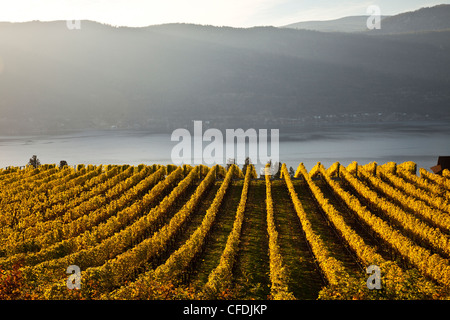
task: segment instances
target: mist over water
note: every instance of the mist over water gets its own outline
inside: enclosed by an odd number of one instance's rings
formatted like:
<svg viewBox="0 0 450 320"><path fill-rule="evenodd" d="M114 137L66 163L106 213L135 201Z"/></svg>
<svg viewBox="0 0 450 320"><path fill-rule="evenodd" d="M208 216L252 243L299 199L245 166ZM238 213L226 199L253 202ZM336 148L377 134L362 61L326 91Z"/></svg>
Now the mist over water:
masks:
<svg viewBox="0 0 450 320"><path fill-rule="evenodd" d="M409 123L401 124L343 125L300 129L294 133L289 133L280 128L280 161L295 169L301 161L309 170L319 161L327 167L336 162L347 165L353 161L364 164L376 161L379 165L391 161L399 163L412 160L420 167L427 169L436 164L438 155L450 155L450 126L446 123ZM0 167L26 165L31 155L37 155L42 163L57 163L65 159L69 165L84 164L128 164L132 165L145 164L172 164L171 155L172 148L179 142L171 141L171 134L152 134L140 131L90 131L57 135L29 136L0 136ZM203 141L203 148L210 143Z"/></svg>

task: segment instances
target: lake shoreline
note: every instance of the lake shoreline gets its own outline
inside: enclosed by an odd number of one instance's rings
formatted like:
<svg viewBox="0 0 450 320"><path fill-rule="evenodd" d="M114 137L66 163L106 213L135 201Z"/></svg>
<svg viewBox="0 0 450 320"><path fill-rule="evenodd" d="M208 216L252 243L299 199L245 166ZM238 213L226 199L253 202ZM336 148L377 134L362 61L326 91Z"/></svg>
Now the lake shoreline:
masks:
<svg viewBox="0 0 450 320"><path fill-rule="evenodd" d="M426 169L436 164L438 156L450 155L450 126L446 121L418 122L409 122L332 125L309 128L303 127L295 132L280 130L280 161L295 168L301 161L309 168L319 161L326 165L340 161L344 166L353 161L363 164L374 161L380 164L391 161L396 162L413 161ZM42 163L58 163L63 159L71 165L82 164L127 164L136 165L142 163L148 164L152 163L167 164L171 163L171 150L178 142L171 141L171 133L155 133L144 130L86 130L55 135L46 135L0 136L0 168L25 165L30 157L36 154ZM210 143L203 141L203 148ZM185 129L192 132L194 127Z"/></svg>

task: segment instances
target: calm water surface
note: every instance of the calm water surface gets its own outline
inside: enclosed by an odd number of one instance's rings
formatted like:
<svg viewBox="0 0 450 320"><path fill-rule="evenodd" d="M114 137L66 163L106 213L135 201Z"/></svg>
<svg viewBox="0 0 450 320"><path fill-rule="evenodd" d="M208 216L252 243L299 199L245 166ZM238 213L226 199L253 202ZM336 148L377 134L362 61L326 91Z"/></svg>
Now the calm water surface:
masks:
<svg viewBox="0 0 450 320"><path fill-rule="evenodd" d="M363 164L375 161L380 164L392 161L399 163L406 161L414 161L421 167L428 169L435 164L439 155L450 155L450 125L443 123L409 123L405 124L386 124L331 126L319 128L304 128L295 133L288 133L280 129L280 160L295 169L301 161L309 169L319 161L327 167L337 161L344 165L354 161ZM26 136L0 136L0 167L25 165L30 157L36 154L42 163L57 163L61 160L66 160L70 165L81 164L151 164L155 163L166 164L172 163L171 156L172 148L178 143L171 141L170 134L154 134L132 131L91 131L86 132L56 135ZM204 142L203 147L210 143Z"/></svg>

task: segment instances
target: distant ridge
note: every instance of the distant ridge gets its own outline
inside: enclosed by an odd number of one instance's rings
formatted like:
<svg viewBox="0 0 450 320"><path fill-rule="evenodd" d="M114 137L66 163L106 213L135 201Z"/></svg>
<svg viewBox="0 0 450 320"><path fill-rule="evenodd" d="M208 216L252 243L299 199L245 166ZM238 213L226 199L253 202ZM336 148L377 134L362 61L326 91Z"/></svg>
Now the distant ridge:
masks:
<svg viewBox="0 0 450 320"><path fill-rule="evenodd" d="M270 27L240 28L206 26L185 24L174 24L134 28L114 27L89 21L81 21L81 30L69 30L65 21L35 22L25 23L0 23L0 134L35 133L104 128L167 130L183 127L192 120L206 120L214 128L288 126L312 123L316 119L332 123L363 121L389 121L400 117L411 119L449 119L450 92L448 88L450 81L450 31L430 32L415 32L377 35L369 32L323 32ZM382 24L382 31L388 33L398 19ZM439 16L432 10L424 9L420 15ZM436 26L446 26L441 20Z"/></svg>
<svg viewBox="0 0 450 320"><path fill-rule="evenodd" d="M350 16L338 19L323 21L308 21L295 23L284 26L284 28L289 28L298 29L319 31L324 32L360 32L367 31L366 23L369 16ZM382 19L384 19L389 16L382 16Z"/></svg>
<svg viewBox="0 0 450 320"><path fill-rule="evenodd" d="M367 32L379 34L410 33L436 31L450 30L450 5L443 4L432 7L426 7L415 11L403 13L392 16L382 16L382 24L380 30L368 30L366 24L368 16L351 16L333 20L323 21L308 21L295 23L284 26L284 28L311 30L325 32L346 32L350 33L359 32Z"/></svg>
<svg viewBox="0 0 450 320"><path fill-rule="evenodd" d="M438 5L438 6L423 8L412 12L408 12L389 17L383 21L381 30L374 30L375 33L381 33L385 34L390 33L411 33L437 31L450 30L450 5Z"/></svg>

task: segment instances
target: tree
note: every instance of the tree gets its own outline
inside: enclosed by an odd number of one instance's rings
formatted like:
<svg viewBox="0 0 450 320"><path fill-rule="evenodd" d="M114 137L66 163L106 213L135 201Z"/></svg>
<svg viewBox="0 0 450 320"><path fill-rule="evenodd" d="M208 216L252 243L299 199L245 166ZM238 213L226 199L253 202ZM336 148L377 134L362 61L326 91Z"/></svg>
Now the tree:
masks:
<svg viewBox="0 0 450 320"><path fill-rule="evenodd" d="M28 165L30 165L34 167L35 168L39 167L41 165L40 160L36 157L38 156L34 155L30 159L28 163Z"/></svg>
<svg viewBox="0 0 450 320"><path fill-rule="evenodd" d="M242 171L243 175L245 176L247 168L251 163L251 161L249 157L246 157L245 162L243 166Z"/></svg>
<svg viewBox="0 0 450 320"><path fill-rule="evenodd" d="M60 169L62 169L66 166L68 166L68 165L67 161L63 160L61 160L59 166Z"/></svg>
<svg viewBox="0 0 450 320"><path fill-rule="evenodd" d="M295 171L292 166L289 168L289 174L291 178L294 178L295 174Z"/></svg>
<svg viewBox="0 0 450 320"><path fill-rule="evenodd" d="M235 164L235 159L233 158L229 158L227 161L226 170L228 171L233 164Z"/></svg>

